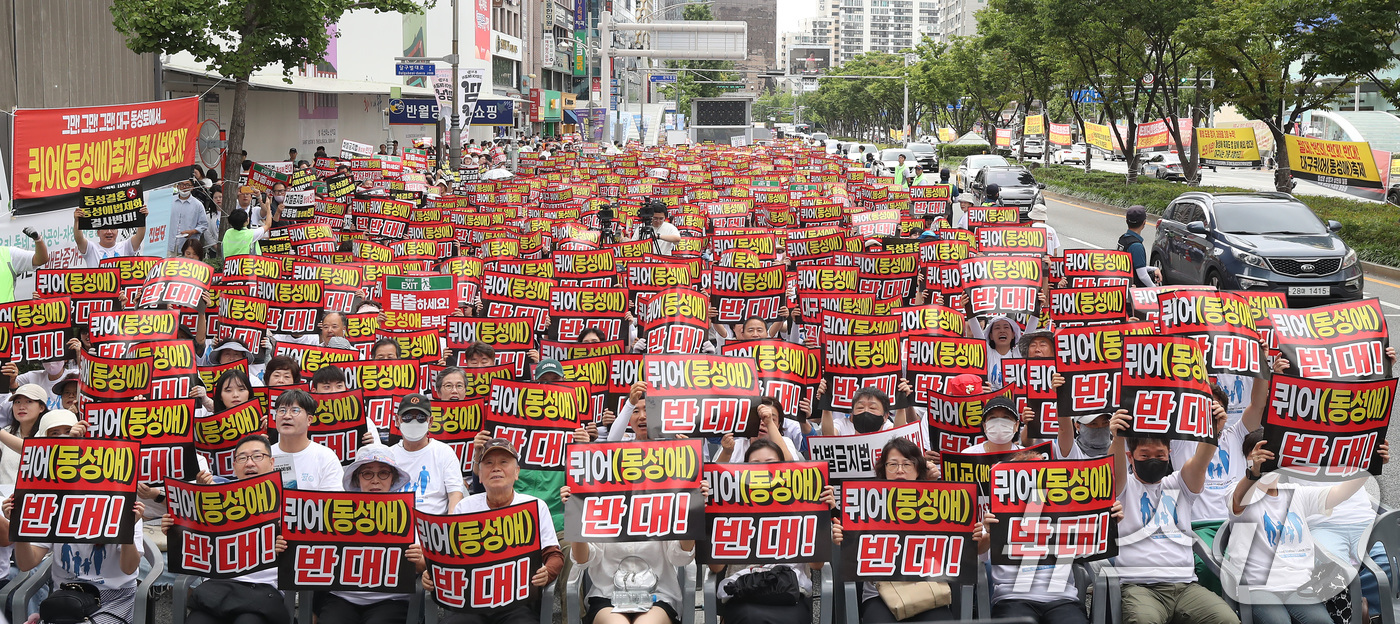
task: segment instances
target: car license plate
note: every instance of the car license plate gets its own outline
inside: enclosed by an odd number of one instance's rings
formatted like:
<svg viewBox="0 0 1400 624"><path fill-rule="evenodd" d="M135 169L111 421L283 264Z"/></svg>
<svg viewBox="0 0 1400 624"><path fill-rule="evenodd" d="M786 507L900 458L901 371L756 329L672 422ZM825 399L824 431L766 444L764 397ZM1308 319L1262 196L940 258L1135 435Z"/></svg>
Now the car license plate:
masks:
<svg viewBox="0 0 1400 624"><path fill-rule="evenodd" d="M1292 286L1288 288L1288 295L1293 296L1326 296L1330 294L1330 288L1326 286Z"/></svg>

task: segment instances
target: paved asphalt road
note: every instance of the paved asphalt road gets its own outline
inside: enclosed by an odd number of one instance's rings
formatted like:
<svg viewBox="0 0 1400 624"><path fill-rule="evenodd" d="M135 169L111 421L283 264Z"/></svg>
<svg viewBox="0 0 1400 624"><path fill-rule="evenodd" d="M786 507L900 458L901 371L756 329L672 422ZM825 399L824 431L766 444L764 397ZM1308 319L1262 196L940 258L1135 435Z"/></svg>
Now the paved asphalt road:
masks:
<svg viewBox="0 0 1400 624"><path fill-rule="evenodd" d="M1056 229L1064 248L1115 248L1118 237L1127 229L1121 214L1068 201L1060 201L1047 198L1050 225ZM1388 324L1391 345L1400 347L1400 281L1368 274L1365 283L1365 293L1370 297L1379 298ZM1400 504L1400 462L1394 462L1384 470L1380 479L1382 501L1392 508ZM1400 419L1393 418L1387 437L1393 444L1400 444ZM1142 234L1149 247L1155 236L1155 228L1149 224Z"/></svg>

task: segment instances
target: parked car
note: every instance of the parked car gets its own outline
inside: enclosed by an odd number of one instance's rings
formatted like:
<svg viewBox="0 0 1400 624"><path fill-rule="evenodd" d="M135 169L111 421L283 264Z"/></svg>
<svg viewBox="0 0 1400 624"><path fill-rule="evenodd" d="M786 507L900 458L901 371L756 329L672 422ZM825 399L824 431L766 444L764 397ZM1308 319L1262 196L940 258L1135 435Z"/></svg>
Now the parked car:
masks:
<svg viewBox="0 0 1400 624"><path fill-rule="evenodd" d="M1032 136L1023 138L1022 154L1024 158L1033 159L1039 159L1043 157L1045 148L1045 142L1043 138L1038 136Z"/></svg>
<svg viewBox="0 0 1400 624"><path fill-rule="evenodd" d="M1085 161L1087 154L1087 147L1082 143L1078 143L1068 146L1063 146L1059 148L1052 154L1053 161L1059 164L1065 164L1071 162L1081 164Z"/></svg>
<svg viewBox="0 0 1400 624"><path fill-rule="evenodd" d="M878 159L879 147L869 143L862 144L858 143L850 143L847 157L854 161L865 162L865 154L876 154ZM865 149L863 153L858 149L863 146Z"/></svg>
<svg viewBox="0 0 1400 624"><path fill-rule="evenodd" d="M1182 194L1168 206L1157 226L1149 261L1160 270L1166 284L1207 284L1223 290L1285 291L1291 306L1360 299L1363 295L1364 277L1356 253L1336 235L1342 226L1338 221L1323 221L1290 194L1275 192L1227 193L1214 194L1194 191Z"/></svg>
<svg viewBox="0 0 1400 624"><path fill-rule="evenodd" d="M1143 164L1141 174L1146 175L1152 175L1159 179L1185 181L1184 174L1179 154L1171 152L1160 152L1150 155Z"/></svg>
<svg viewBox="0 0 1400 624"><path fill-rule="evenodd" d="M979 204L986 201L986 187L990 184L997 184L999 188L999 205L1017 207L1022 217L1026 215L1034 203L1043 202L1042 191L1045 185L1037 182L1032 174L1026 168L1017 166L1005 166L1003 167L985 167L978 171L971 184L970 189Z"/></svg>
<svg viewBox="0 0 1400 624"><path fill-rule="evenodd" d="M991 166L1006 166L1010 164L1004 157L994 154L975 154L967 157L959 164L955 173L956 184L961 188L966 189L972 179L981 168Z"/></svg>
<svg viewBox="0 0 1400 624"><path fill-rule="evenodd" d="M815 141L824 142L829 138L827 134L822 132L819 132L811 134L811 139Z"/></svg>
<svg viewBox="0 0 1400 624"><path fill-rule="evenodd" d="M1387 192L1386 202L1393 204L1400 205L1400 182L1396 182L1391 184Z"/></svg>
<svg viewBox="0 0 1400 624"><path fill-rule="evenodd" d="M933 144L926 142L910 142L905 145L905 149L912 151L918 161L924 168L926 172L930 171L935 173L938 171L939 163L936 150Z"/></svg>
<svg viewBox="0 0 1400 624"><path fill-rule="evenodd" d="M895 148L888 148L880 151L877 155L876 160L881 162L881 175L893 175L898 165L898 157L901 155L905 156L905 166L911 167L918 163L916 159L916 154L912 150Z"/></svg>

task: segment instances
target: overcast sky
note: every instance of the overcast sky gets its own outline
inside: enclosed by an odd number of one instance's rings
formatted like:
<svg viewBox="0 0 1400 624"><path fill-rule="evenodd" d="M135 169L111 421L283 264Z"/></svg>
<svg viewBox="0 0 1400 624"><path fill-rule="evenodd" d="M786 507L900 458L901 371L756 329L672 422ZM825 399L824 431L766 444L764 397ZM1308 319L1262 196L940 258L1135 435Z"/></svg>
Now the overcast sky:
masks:
<svg viewBox="0 0 1400 624"><path fill-rule="evenodd" d="M818 7L817 0L778 0L777 5L777 30L778 34L797 30L801 19L815 17Z"/></svg>

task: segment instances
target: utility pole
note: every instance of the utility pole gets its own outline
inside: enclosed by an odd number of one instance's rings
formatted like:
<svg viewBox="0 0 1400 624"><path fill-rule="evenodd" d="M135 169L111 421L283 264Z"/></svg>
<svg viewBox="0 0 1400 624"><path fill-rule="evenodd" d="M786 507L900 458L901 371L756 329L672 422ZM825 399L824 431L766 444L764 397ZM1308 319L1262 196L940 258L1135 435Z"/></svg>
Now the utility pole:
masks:
<svg viewBox="0 0 1400 624"><path fill-rule="evenodd" d="M453 94L453 107L449 141L451 152L449 160L452 172L457 172L461 166L460 107L459 38L459 25L458 0L452 0L452 28L451 59Z"/></svg>

